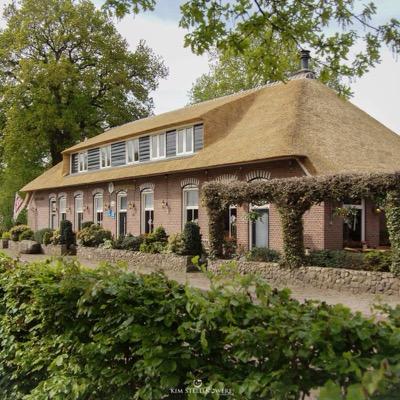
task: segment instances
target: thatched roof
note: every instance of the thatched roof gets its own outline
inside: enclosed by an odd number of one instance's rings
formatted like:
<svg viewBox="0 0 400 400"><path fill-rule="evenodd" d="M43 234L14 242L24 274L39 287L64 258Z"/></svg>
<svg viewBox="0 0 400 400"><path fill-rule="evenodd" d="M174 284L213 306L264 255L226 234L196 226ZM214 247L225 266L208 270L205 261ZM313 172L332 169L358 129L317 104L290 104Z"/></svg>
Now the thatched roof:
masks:
<svg viewBox="0 0 400 400"><path fill-rule="evenodd" d="M308 168L314 175L350 172L390 172L400 169L400 137L351 103L340 98L329 88L314 79L297 79L285 83L281 83L220 98L130 123L117 127L68 149L63 153L67 164L71 153L89 147L187 123L202 121L204 125L204 149L189 157L166 160L66 176L61 162L21 189L27 191L70 186L200 169L287 157L301 157Z"/></svg>

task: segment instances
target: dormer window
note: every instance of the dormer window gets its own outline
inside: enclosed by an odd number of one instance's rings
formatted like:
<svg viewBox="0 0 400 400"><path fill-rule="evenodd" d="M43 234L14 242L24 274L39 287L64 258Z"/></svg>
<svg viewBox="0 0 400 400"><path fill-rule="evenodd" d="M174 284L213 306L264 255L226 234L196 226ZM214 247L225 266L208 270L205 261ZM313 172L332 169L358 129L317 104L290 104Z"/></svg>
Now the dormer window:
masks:
<svg viewBox="0 0 400 400"><path fill-rule="evenodd" d="M177 155L181 155L194 153L193 152L193 127L189 127L177 130L177 146L176 144L177 151Z"/></svg>
<svg viewBox="0 0 400 400"><path fill-rule="evenodd" d="M88 158L86 150L85 152L78 153L78 172L83 172L87 171L88 167Z"/></svg>
<svg viewBox="0 0 400 400"><path fill-rule="evenodd" d="M107 168L111 166L111 147L109 144L108 146L102 147L100 150L100 162L101 168Z"/></svg>
<svg viewBox="0 0 400 400"><path fill-rule="evenodd" d="M165 147L166 141L166 137L165 133L160 134L151 136L151 159L156 159L165 158L165 151L166 145Z"/></svg>
<svg viewBox="0 0 400 400"><path fill-rule="evenodd" d="M138 139L135 139L127 141L127 164L139 162L139 141Z"/></svg>

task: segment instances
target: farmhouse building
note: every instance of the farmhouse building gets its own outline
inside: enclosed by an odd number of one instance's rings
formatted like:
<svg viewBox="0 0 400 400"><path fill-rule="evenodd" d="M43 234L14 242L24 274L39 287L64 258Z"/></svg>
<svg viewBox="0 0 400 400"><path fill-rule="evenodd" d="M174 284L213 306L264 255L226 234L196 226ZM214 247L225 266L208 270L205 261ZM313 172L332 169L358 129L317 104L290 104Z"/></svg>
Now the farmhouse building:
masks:
<svg viewBox="0 0 400 400"><path fill-rule="evenodd" d="M163 226L169 234L180 232L186 221L198 221L205 242L208 235L207 213L201 202L201 188L206 181L253 180L357 172L389 172L400 169L400 137L349 102L338 97L335 92L316 80L310 71L304 69L286 83L277 83L204 102L116 127L65 150L62 161L22 188L29 195L28 222L33 230L49 227L57 228L61 220L67 219L72 222L75 230L79 230L84 221L94 221L117 236L129 233L136 235L148 233L158 226ZM360 199L351 201L344 205L326 203L313 207L304 217L305 245L313 249L338 249L348 245L357 246L364 242L372 248L386 242L384 215L373 203ZM239 206L232 205L226 215L226 236L236 238L238 244L245 249L253 247L268 247L281 250L282 240L279 216L273 204L254 207L250 205ZM337 214L338 206L342 209L351 208L353 215L351 221ZM260 214L256 221L250 221L248 217L249 208Z"/></svg>

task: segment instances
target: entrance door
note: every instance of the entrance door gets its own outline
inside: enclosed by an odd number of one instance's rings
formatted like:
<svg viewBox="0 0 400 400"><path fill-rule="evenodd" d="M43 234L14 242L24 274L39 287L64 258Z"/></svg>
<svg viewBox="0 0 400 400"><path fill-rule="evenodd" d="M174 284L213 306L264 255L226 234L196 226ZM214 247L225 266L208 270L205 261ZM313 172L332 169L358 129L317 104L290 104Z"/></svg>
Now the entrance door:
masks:
<svg viewBox="0 0 400 400"><path fill-rule="evenodd" d="M117 228L118 236L125 236L127 233L127 193L125 192L119 192L117 196Z"/></svg>
<svg viewBox="0 0 400 400"><path fill-rule="evenodd" d="M254 221L251 222L251 244L252 248L255 247L268 247L268 231L269 213L269 209L266 207L261 207L257 208L253 207L252 211L258 213L258 218Z"/></svg>

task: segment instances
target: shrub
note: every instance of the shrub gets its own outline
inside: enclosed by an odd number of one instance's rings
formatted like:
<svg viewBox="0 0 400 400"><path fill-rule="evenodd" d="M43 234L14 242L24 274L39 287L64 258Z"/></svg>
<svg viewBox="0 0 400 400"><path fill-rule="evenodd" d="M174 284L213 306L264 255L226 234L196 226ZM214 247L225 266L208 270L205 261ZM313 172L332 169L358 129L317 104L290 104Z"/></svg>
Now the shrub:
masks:
<svg viewBox="0 0 400 400"><path fill-rule="evenodd" d="M143 242L144 241L144 237L140 235L140 236L127 235L123 240L122 243L122 249L127 250L135 251L139 251L140 246Z"/></svg>
<svg viewBox="0 0 400 400"><path fill-rule="evenodd" d="M98 246L104 249L112 249L114 248L114 244L113 240L109 239L105 239L103 243Z"/></svg>
<svg viewBox="0 0 400 400"><path fill-rule="evenodd" d="M146 242L146 239L145 241L141 243L139 247L139 251L146 253L156 254L157 253L161 253L165 251L166 249L166 244L162 242Z"/></svg>
<svg viewBox="0 0 400 400"><path fill-rule="evenodd" d="M22 232L29 230L32 230L26 225L17 225L10 229L10 231L11 239L14 241L18 241L20 236Z"/></svg>
<svg viewBox="0 0 400 400"><path fill-rule="evenodd" d="M272 249L259 247L253 247L246 255L246 260L249 261L270 262L279 262L280 260L280 253Z"/></svg>
<svg viewBox="0 0 400 400"><path fill-rule="evenodd" d="M342 250L319 250L310 252L310 255L306 257L306 261L307 265L313 266L326 267L338 268L355 269L361 269L365 268L365 262L363 253L358 253L350 252Z"/></svg>
<svg viewBox="0 0 400 400"><path fill-rule="evenodd" d="M47 229L43 234L42 243L40 244L46 245L50 245L52 243L52 239L54 234L54 231L51 229Z"/></svg>
<svg viewBox="0 0 400 400"><path fill-rule="evenodd" d="M11 236L10 232L6 231L7 232L3 232L2 235L2 239L10 239L11 237Z"/></svg>
<svg viewBox="0 0 400 400"><path fill-rule="evenodd" d="M19 241L26 240L34 240L34 233L33 231L29 229L30 230L24 230L19 236Z"/></svg>
<svg viewBox="0 0 400 400"><path fill-rule="evenodd" d="M193 255L193 256L202 254L202 244L200 231L200 227L194 222L191 221L186 223L184 228L183 235L183 254L188 255Z"/></svg>
<svg viewBox="0 0 400 400"><path fill-rule="evenodd" d="M380 369L382 364L396 365L400 359L399 307L382 320L367 318L340 305L331 306L320 302L301 302L291 299L287 290L273 290L263 281L250 276L240 277L233 274L213 281L209 291L202 291L170 281L162 274L132 274L111 265L89 271L73 261L58 261L29 264L16 263L0 254L0 317L2 322L0 332L0 391L3 400L26 399L131 399L133 392L138 399L155 400L176 397L170 393L170 388L193 388L193 379L203 379L203 387L231 391L233 399L302 399L311 391L327 383L339 385L339 396L324 397L325 399L342 398L341 393L357 393L364 374ZM377 380L367 379L368 389ZM382 376L389 378L387 366ZM351 398L363 399L360 394Z"/></svg>
<svg viewBox="0 0 400 400"><path fill-rule="evenodd" d="M65 245L68 249L73 245L75 244L75 235L72 228L72 224L71 222L67 220L63 220L60 224L60 238L59 242L61 245Z"/></svg>
<svg viewBox="0 0 400 400"><path fill-rule="evenodd" d="M182 254L184 249L183 237L182 234L178 233L177 234L173 234L169 236L168 241L167 250L170 252L177 254Z"/></svg>
<svg viewBox="0 0 400 400"><path fill-rule="evenodd" d="M52 236L53 230L49 228L44 228L40 230L39 230L34 233L34 240L39 243L41 244L45 244L44 241L44 237L46 233L47 232L51 233Z"/></svg>
<svg viewBox="0 0 400 400"><path fill-rule="evenodd" d="M81 227L83 227L80 229L84 229L93 226L91 225L95 225L96 224L92 221L86 221L82 223Z"/></svg>
<svg viewBox="0 0 400 400"><path fill-rule="evenodd" d="M51 238L51 244L54 245L58 245L60 244L60 240L61 236L60 229L55 229L57 230L54 230L52 235Z"/></svg>
<svg viewBox="0 0 400 400"><path fill-rule="evenodd" d="M104 229L99 225L93 224L85 228L78 232L78 237L77 235L79 241L82 246L91 247L97 247L102 244L106 240L111 240L112 236L111 232Z"/></svg>
<svg viewBox="0 0 400 400"><path fill-rule="evenodd" d="M236 253L237 248L237 244L236 239L232 237L229 237L225 239L223 245L223 254L225 258L232 258Z"/></svg>
<svg viewBox="0 0 400 400"><path fill-rule="evenodd" d="M390 251L370 251L364 254L364 260L366 265L366 269L370 270L377 271L389 272L392 261L392 255Z"/></svg>
<svg viewBox="0 0 400 400"><path fill-rule="evenodd" d="M167 243L168 239L168 237L165 230L162 226L160 226L155 229L155 231L151 234L153 237L155 242Z"/></svg>

